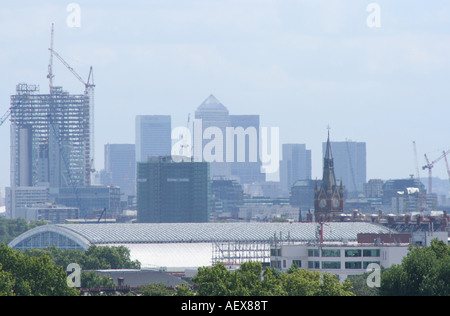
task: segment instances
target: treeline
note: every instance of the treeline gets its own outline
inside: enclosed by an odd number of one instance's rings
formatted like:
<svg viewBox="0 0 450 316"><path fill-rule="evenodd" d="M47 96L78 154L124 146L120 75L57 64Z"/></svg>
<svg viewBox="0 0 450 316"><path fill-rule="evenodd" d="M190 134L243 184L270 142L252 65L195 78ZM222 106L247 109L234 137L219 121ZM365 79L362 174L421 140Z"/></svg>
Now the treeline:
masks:
<svg viewBox="0 0 450 316"><path fill-rule="evenodd" d="M44 221L28 221L24 218L10 219L0 217L0 244L4 243L7 244L20 235L25 232L29 230L38 226L44 225L48 224Z"/></svg>
<svg viewBox="0 0 450 316"><path fill-rule="evenodd" d="M403 258L402 263L380 271L380 286L370 288L367 284L369 273L345 280L342 284L334 275L293 267L285 272L270 268L263 269L261 263L253 262L244 263L234 272L228 270L224 264L199 268L198 273L189 282L175 288L167 288L162 284L148 284L137 289L134 294L146 296L355 296L366 296L370 295L387 296L450 296L450 247L442 241L433 240L430 247L411 246L408 255ZM140 262L130 260L130 253L127 247L108 247L92 246L87 250L36 249L23 251L15 250L3 244L0 248L0 295L33 295L50 296L79 295L78 291L67 286L67 272L65 268L71 263L77 263L82 269L81 288L107 287L115 285L107 276L101 277L92 270L111 269L140 268Z"/></svg>
<svg viewBox="0 0 450 316"><path fill-rule="evenodd" d="M106 269L140 269L140 262L130 260L130 250L123 246L108 247L92 246L87 251L58 249L54 247L43 249L15 250L3 244L0 247L0 296L53 296L80 295L77 290L67 285L67 267L71 262L79 265L81 269L81 288L114 287L114 282L106 276L101 277L93 270Z"/></svg>

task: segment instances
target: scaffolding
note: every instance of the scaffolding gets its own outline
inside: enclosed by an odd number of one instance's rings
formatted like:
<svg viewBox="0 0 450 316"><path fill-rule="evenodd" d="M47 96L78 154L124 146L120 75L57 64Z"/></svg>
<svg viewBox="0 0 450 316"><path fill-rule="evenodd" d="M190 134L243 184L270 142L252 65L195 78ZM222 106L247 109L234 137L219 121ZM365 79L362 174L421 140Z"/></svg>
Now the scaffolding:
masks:
<svg viewBox="0 0 450 316"><path fill-rule="evenodd" d="M222 263L226 265L239 265L245 262L254 261L266 264L270 263L270 241L230 241L226 242L215 242L213 245L212 264Z"/></svg>
<svg viewBox="0 0 450 316"><path fill-rule="evenodd" d="M39 94L39 86L21 83L16 86L16 94L11 96L11 187L28 186L36 186L42 184L47 184L51 187L76 187L89 186L91 181L91 136L90 96L86 94L72 95L66 92L60 87L52 87L49 94Z"/></svg>

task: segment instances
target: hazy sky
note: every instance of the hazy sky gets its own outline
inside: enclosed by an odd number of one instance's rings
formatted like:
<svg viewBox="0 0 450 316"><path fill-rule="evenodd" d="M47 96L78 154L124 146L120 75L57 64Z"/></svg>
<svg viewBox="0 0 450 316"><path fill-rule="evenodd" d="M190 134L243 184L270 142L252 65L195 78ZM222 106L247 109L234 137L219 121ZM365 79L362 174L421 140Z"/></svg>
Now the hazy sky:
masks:
<svg viewBox="0 0 450 316"><path fill-rule="evenodd" d="M450 2L446 0L421 1L303 0L213 0L72 1L81 8L79 28L70 17L79 11L67 12L70 1L1 1L0 13L0 115L7 111L16 83L40 84L42 94L48 92L47 70L51 23L55 23L55 49L83 78L87 78L89 67L93 65L95 82L95 122L96 168L103 169L103 147L105 143L135 143L135 115L154 114L172 114L173 126L185 126L187 118L210 94L214 94L233 114L260 114L262 126L280 128L280 143L303 143L312 150L313 178L321 177L322 163L322 142L326 140L328 124L331 128L331 140L336 141L353 140L367 143L367 178L405 178L416 171L412 142L416 140L420 167L425 164L424 153L434 160L450 147L449 131L450 107ZM9 121L0 127L0 187L9 186ZM56 58L54 62L55 83L71 93L82 93L84 87ZM373 13L366 10L370 3L379 4L380 27L368 27L367 18ZM445 163L442 159L433 170L434 175L447 179ZM425 179L428 174L420 168L420 176Z"/></svg>

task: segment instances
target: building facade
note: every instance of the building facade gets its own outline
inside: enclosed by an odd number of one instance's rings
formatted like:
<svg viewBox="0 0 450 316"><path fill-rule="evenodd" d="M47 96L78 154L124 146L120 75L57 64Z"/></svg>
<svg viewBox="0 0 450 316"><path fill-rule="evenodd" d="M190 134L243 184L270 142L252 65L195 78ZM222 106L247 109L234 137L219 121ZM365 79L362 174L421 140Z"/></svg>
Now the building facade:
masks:
<svg viewBox="0 0 450 316"><path fill-rule="evenodd" d="M195 110L194 135L194 148L193 153L195 161L205 161L210 163L210 178L225 178L229 179L231 176L231 167L230 163L226 161L226 141L225 137L227 128L231 126L229 112L227 108L216 98L212 94ZM208 154L212 157L207 157Z"/></svg>
<svg viewBox="0 0 450 316"><path fill-rule="evenodd" d="M171 140L171 116L167 115L138 115L136 118L136 137L135 141L136 151L136 162L145 162L150 157L167 156L171 154L172 141Z"/></svg>
<svg viewBox="0 0 450 316"><path fill-rule="evenodd" d="M205 162L173 162L170 157L161 157L151 159L146 162L140 162L137 166L137 216L138 222L147 223L172 223L195 222L209 222L210 198L209 164Z"/></svg>
<svg viewBox="0 0 450 316"><path fill-rule="evenodd" d="M334 164L335 172L337 179L341 179L346 185L346 190L350 193L363 192L366 181L366 142L357 142L348 140L348 141L341 142L331 141L331 148L333 152ZM326 152L327 143L323 143L323 152Z"/></svg>
<svg viewBox="0 0 450 316"><path fill-rule="evenodd" d="M136 169L135 148L135 144L105 144L105 172L110 173L111 182L102 184L109 185L119 186L122 194L129 195L135 195L135 183Z"/></svg>
<svg viewBox="0 0 450 316"><path fill-rule="evenodd" d="M260 183L265 181L265 174L261 172L261 162L259 152L259 141L260 137L259 133L260 129L260 119L259 115L230 115L230 123L234 130L234 158L231 164L231 176L237 178L241 185L245 184Z"/></svg>
<svg viewBox="0 0 450 316"><path fill-rule="evenodd" d="M271 246L271 267L284 271L295 265L302 269L315 270L338 275L341 281L345 280L348 276L357 275L373 271L372 267L380 268L382 267L387 268L394 264L400 264L403 258L407 254L409 243L386 243L382 244L368 243L369 244L357 243L336 242L332 243L315 244L313 243L301 243L293 244L285 243Z"/></svg>
<svg viewBox="0 0 450 316"><path fill-rule="evenodd" d="M286 195L288 195L291 188L297 180L310 180L312 171L311 158L311 150L307 150L305 144L282 144L282 159L280 162L280 179L282 192Z"/></svg>

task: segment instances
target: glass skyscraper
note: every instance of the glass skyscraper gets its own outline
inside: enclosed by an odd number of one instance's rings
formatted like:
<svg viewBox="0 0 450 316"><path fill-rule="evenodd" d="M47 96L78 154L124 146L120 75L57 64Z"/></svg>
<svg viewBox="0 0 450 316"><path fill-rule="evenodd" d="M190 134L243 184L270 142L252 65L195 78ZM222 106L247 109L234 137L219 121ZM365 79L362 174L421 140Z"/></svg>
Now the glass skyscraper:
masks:
<svg viewBox="0 0 450 316"><path fill-rule="evenodd" d="M105 171L110 174L111 179L111 183L104 183L107 185L114 184L112 185L120 187L121 193L128 195L135 195L135 181L136 169L135 148L135 144L105 144Z"/></svg>
<svg viewBox="0 0 450 316"><path fill-rule="evenodd" d="M171 116L167 115L140 115L136 117L136 162L143 162L147 161L149 157L167 156L171 154L171 149L172 145L171 138Z"/></svg>
<svg viewBox="0 0 450 316"><path fill-rule="evenodd" d="M161 157L157 158L153 158L146 162L138 162L137 167L137 200L138 222L159 223L209 222L210 187L209 168L209 163L205 162L173 162L170 157Z"/></svg>

